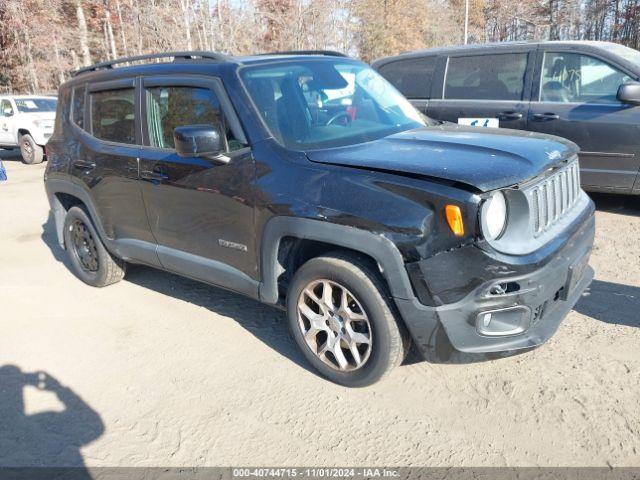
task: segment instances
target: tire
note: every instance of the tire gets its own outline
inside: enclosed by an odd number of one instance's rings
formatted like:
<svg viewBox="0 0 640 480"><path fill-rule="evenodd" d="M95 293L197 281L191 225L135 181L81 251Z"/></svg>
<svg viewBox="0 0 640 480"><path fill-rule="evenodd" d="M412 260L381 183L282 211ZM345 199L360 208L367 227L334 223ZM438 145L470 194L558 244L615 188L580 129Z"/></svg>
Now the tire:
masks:
<svg viewBox="0 0 640 480"><path fill-rule="evenodd" d="M290 333L307 360L326 378L336 383L349 387L364 387L377 382L402 363L410 345L410 339L398 316L384 281L367 260L356 255L334 252L310 260L300 267L291 281L287 296L287 314ZM333 293L331 299L327 304L324 291ZM345 310L344 297L349 307Z"/></svg>
<svg viewBox="0 0 640 480"><path fill-rule="evenodd" d="M23 160L23 163L28 164L38 164L42 162L44 157L44 150L41 146L37 145L33 139L30 134L25 134L20 137L19 145Z"/></svg>
<svg viewBox="0 0 640 480"><path fill-rule="evenodd" d="M113 256L107 251L98 234L87 212L81 206L74 206L68 210L65 218L64 229L64 240L66 249L72 265L72 269L76 276L89 285L97 287L103 287L118 282L124 277L126 265L124 261Z"/></svg>

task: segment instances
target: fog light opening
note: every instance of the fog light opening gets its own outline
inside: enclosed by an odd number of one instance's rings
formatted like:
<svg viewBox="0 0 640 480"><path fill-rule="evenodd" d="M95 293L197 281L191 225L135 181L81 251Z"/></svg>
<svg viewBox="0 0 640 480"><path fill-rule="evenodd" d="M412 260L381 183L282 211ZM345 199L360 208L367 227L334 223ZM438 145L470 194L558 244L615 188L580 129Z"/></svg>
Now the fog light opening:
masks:
<svg viewBox="0 0 640 480"><path fill-rule="evenodd" d="M489 336L504 336L515 335L523 332L529 328L531 319L531 310L526 306L516 306L512 307L477 313L476 322L476 330L480 335Z"/></svg>
<svg viewBox="0 0 640 480"><path fill-rule="evenodd" d="M490 295L504 295L516 292L520 290L520 284L517 282L502 282L494 285L490 287L489 291Z"/></svg>

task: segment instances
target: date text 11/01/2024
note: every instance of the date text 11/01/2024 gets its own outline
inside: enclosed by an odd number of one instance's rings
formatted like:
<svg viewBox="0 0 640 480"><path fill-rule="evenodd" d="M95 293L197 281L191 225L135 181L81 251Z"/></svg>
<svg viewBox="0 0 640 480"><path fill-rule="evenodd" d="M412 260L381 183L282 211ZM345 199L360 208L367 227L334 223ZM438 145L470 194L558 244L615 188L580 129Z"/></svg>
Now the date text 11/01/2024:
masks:
<svg viewBox="0 0 640 480"><path fill-rule="evenodd" d="M400 476L398 469L378 468L233 468L232 472L233 478L270 478L274 477L289 478L306 478L310 477L315 478L395 478Z"/></svg>

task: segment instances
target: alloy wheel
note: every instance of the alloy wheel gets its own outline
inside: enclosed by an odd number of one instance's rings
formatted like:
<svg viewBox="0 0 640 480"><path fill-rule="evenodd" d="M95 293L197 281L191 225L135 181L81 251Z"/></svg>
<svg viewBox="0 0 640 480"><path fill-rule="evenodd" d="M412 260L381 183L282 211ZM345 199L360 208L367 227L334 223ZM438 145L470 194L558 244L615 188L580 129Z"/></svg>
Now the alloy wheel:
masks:
<svg viewBox="0 0 640 480"><path fill-rule="evenodd" d="M298 300L297 310L299 327L309 349L323 362L332 368L341 372L357 370L364 366L370 356L372 347L372 328L368 317L361 304L354 294L345 287L333 281L321 279L311 282L302 291Z"/></svg>

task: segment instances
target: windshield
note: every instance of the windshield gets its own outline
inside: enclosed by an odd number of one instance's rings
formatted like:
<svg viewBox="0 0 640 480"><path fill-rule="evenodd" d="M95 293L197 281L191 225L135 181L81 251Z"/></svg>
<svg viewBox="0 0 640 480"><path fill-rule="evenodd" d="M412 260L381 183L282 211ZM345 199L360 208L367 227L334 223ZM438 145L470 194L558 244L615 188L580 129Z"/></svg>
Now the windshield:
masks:
<svg viewBox="0 0 640 480"><path fill-rule="evenodd" d="M418 111L393 87L373 70L362 64L311 60L251 67L242 70L241 76L260 114L274 136L279 142L291 148L303 150L347 145L369 141L402 131L424 126L425 121Z"/></svg>
<svg viewBox="0 0 640 480"><path fill-rule="evenodd" d="M634 64L640 67L640 51L618 44L610 44L609 48L613 53Z"/></svg>
<svg viewBox="0 0 640 480"><path fill-rule="evenodd" d="M21 113L48 112L55 112L57 105L57 99L53 98L20 98L15 100L16 106Z"/></svg>

